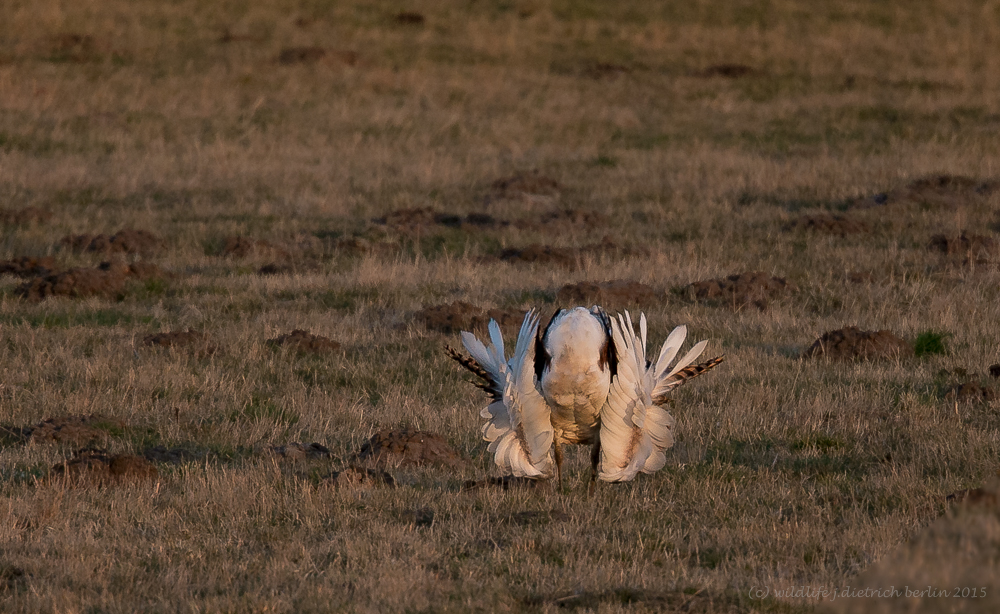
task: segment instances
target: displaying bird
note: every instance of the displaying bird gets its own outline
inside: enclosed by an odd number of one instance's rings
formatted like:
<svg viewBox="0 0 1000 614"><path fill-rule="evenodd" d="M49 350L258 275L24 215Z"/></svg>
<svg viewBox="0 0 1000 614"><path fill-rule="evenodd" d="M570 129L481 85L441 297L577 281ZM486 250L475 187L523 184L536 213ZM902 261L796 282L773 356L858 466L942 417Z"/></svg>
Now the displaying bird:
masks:
<svg viewBox="0 0 1000 614"><path fill-rule="evenodd" d="M646 315L640 314L638 336L629 313L612 317L599 307L559 310L540 334L538 313L531 309L524 319L512 356L507 358L499 325L491 319L488 346L467 331L460 334L470 358L446 345L449 355L482 380L475 384L489 393L493 400L480 414L487 420L482 432L497 465L514 476L547 479L556 475L561 489L563 444L593 444L591 486L595 478L610 482L631 481L639 472L652 473L665 465L665 450L673 445L674 418L662 407L672 389L722 363L724 355L694 366L708 342L702 340L669 369L687 334L684 324L670 332L654 364L646 359Z"/></svg>

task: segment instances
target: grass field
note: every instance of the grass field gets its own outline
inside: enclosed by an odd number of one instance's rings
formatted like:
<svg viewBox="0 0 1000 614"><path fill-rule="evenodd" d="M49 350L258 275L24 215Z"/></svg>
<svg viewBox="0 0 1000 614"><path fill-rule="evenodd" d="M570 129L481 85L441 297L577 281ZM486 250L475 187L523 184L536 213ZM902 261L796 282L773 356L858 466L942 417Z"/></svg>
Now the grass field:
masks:
<svg viewBox="0 0 1000 614"><path fill-rule="evenodd" d="M986 598L840 599L841 611L996 611L1000 531L995 490L957 507L945 496L995 480L1000 452L1000 399L988 367L1000 361L996 331L1000 318L1000 6L992 2L706 1L668 3L537 0L476 2L10 0L0 5L0 260L45 257L49 273L114 265L46 281L40 272L0 275L0 609L5 612L652 611L808 613L827 604L776 592L791 587L987 587ZM442 350L459 338L422 320L422 309L462 301L486 310L554 309L565 284L613 280L644 283L647 291L612 306L647 313L654 346L678 323L727 362L675 393L676 444L663 471L587 493L589 450L570 450L567 488L462 489L463 482L497 475L479 432L484 397ZM438 433L465 459L459 467L387 465L397 487L333 487L330 480L373 433L405 427ZM89 441L36 435L45 419L93 415L89 443L108 452L149 458L157 478L94 481L61 479L52 470ZM824 332L850 326L894 332L918 352L878 361L800 357ZM790 284L760 301L697 300L692 283L756 270ZM327 337L341 346L320 356L266 343L296 328ZM199 345L166 349L145 345L147 335L191 328L207 335ZM63 237L147 230L137 249ZM322 444L330 454L296 461L271 450L295 442ZM535 244L558 256L523 263L515 251ZM839 220L817 230L809 219Z"/></svg>

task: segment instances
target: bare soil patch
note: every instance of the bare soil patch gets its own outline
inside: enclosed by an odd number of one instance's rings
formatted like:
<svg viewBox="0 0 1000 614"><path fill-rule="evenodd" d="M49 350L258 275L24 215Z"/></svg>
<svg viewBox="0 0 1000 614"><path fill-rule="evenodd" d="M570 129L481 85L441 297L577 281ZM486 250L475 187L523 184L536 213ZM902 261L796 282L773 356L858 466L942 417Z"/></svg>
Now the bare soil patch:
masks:
<svg viewBox="0 0 1000 614"><path fill-rule="evenodd" d="M287 47L282 49L277 56L278 63L288 65L302 63L313 63L321 59L327 54L327 50L321 47L310 46L312 47Z"/></svg>
<svg viewBox="0 0 1000 614"><path fill-rule="evenodd" d="M843 237L853 234L866 233L870 231L869 226L865 223L854 220L842 215L836 215L827 213L806 214L786 225L786 231L803 230Z"/></svg>
<svg viewBox="0 0 1000 614"><path fill-rule="evenodd" d="M358 460L371 462L380 465L410 466L437 465L455 468L465 463L464 459L449 445L444 437L431 432L408 429L387 429L377 433L364 443L357 455Z"/></svg>
<svg viewBox="0 0 1000 614"><path fill-rule="evenodd" d="M266 240L240 236L229 236L224 239L222 247L219 254L224 257L240 259L253 256L268 255L281 258L287 258L291 256L290 251L284 247Z"/></svg>
<svg viewBox="0 0 1000 614"><path fill-rule="evenodd" d="M296 329L291 332L266 341L267 344L274 347L285 346L289 347L300 353L323 354L331 352L340 348L341 344L326 337L313 334L301 329Z"/></svg>
<svg viewBox="0 0 1000 614"><path fill-rule="evenodd" d="M62 296L78 298L97 295L111 297L119 295L124 291L127 280L132 279L142 280L159 279L169 279L172 275L153 264L140 262L129 265L105 262L95 268L76 268L61 272L37 277L26 282L15 290L15 294L30 301L37 302L53 296Z"/></svg>
<svg viewBox="0 0 1000 614"><path fill-rule="evenodd" d="M743 77L759 75L759 71L750 66L739 63L722 63L712 65L700 71L693 73L693 76L704 78L720 78L735 79Z"/></svg>
<svg viewBox="0 0 1000 614"><path fill-rule="evenodd" d="M853 325L842 329L826 332L801 355L805 358L824 357L841 360L862 359L890 359L913 356L915 351L911 345L887 330L873 331L863 331Z"/></svg>
<svg viewBox="0 0 1000 614"><path fill-rule="evenodd" d="M147 346L155 346L165 348L185 349L193 352L202 357L214 354L219 349L215 345L210 343L210 337L205 333L188 328L188 331L173 331L151 334L144 337L142 343Z"/></svg>
<svg viewBox="0 0 1000 614"><path fill-rule="evenodd" d="M857 199L849 203L853 207L912 206L923 206L946 209L955 209L982 203L992 194L1000 188L1000 181L980 179L958 175L941 174L922 177L887 192Z"/></svg>
<svg viewBox="0 0 1000 614"><path fill-rule="evenodd" d="M471 491L486 488L498 488L502 490L509 490L513 488L535 488L548 482L527 478L510 475L499 477L492 477L481 480L469 480L464 483L461 490L464 491Z"/></svg>
<svg viewBox="0 0 1000 614"><path fill-rule="evenodd" d="M630 75L633 71L631 67L621 64L602 62L598 62L588 66L583 72L584 75L593 79L599 80L603 79L614 80L620 77Z"/></svg>
<svg viewBox="0 0 1000 614"><path fill-rule="evenodd" d="M633 280L614 280L601 282L584 282L564 285L557 294L557 301L564 305L586 305L597 304L610 309L620 309L635 306L656 304L662 297L663 292L658 292L650 286Z"/></svg>
<svg viewBox="0 0 1000 614"><path fill-rule="evenodd" d="M337 489L343 488L366 489L381 487L393 488L396 484L395 480L388 472L351 465L343 470L333 473L324 479L322 483Z"/></svg>
<svg viewBox="0 0 1000 614"><path fill-rule="evenodd" d="M109 431L125 429L125 423L97 414L89 415L74 415L49 418L25 429L28 442L39 444L60 444L78 446L84 446L96 442L102 442L108 439L111 435Z"/></svg>
<svg viewBox="0 0 1000 614"><path fill-rule="evenodd" d="M0 274L8 274L23 278L29 278L48 275L52 273L57 267L56 263L54 258L49 256L39 257L29 257L25 256L5 261L0 261Z"/></svg>
<svg viewBox="0 0 1000 614"><path fill-rule="evenodd" d="M970 381L959 384L951 388L946 394L945 399L950 402L967 403L991 403L997 399L997 392L994 388Z"/></svg>
<svg viewBox="0 0 1000 614"><path fill-rule="evenodd" d="M331 451L326 447L316 442L306 444L299 442L295 442L280 446L273 446L269 448L269 452L273 455L294 462L301 462L311 460L324 459L328 459L332 457Z"/></svg>
<svg viewBox="0 0 1000 614"><path fill-rule="evenodd" d="M150 231L138 229L124 229L112 235L93 234L69 235L61 239L60 243L76 252L90 252L106 254L113 254L117 253L130 254L152 255L162 248L164 242L159 237Z"/></svg>
<svg viewBox="0 0 1000 614"><path fill-rule="evenodd" d="M565 232L569 230L580 230L589 231L607 229L611 219L605 214L598 211L584 210L572 208L556 208L537 216L522 218L513 223L515 227L522 230L530 230L554 233ZM611 242L611 238L605 238L605 241Z"/></svg>
<svg viewBox="0 0 1000 614"><path fill-rule="evenodd" d="M531 244L522 248L505 248L498 257L501 261L515 263L538 264L550 264L572 269L578 267L583 259L587 257L613 256L624 257L648 255L648 251L641 248L628 247L620 246L609 237L605 237L601 242L580 247L557 247L539 244Z"/></svg>
<svg viewBox="0 0 1000 614"><path fill-rule="evenodd" d="M105 41L99 39L92 35L73 32L65 32L49 37L47 42L48 60L53 61L79 63L98 62L110 49L110 45Z"/></svg>
<svg viewBox="0 0 1000 614"><path fill-rule="evenodd" d="M47 210L29 206L21 209L8 209L0 210L0 224L5 225L20 225L34 223L44 223L51 219L53 214Z"/></svg>
<svg viewBox="0 0 1000 614"><path fill-rule="evenodd" d="M486 197L486 203L504 200L550 201L558 198L563 190L563 186L553 178L543 175L536 170L531 172L524 172L496 179L490 186L490 191Z"/></svg>
<svg viewBox="0 0 1000 614"><path fill-rule="evenodd" d="M103 449L85 448L75 452L71 459L55 465L49 471L48 480L62 480L79 485L107 485L156 479L160 476L157 468L143 457L128 454L112 455Z"/></svg>
<svg viewBox="0 0 1000 614"><path fill-rule="evenodd" d="M373 255L377 256L392 255L398 253L401 248L400 244L396 242L383 240L374 240L359 236L339 237L333 244L333 249L338 253L349 256L354 256Z"/></svg>
<svg viewBox="0 0 1000 614"><path fill-rule="evenodd" d="M472 213L465 215L444 212L440 212L430 207L396 209L381 217L373 218L372 222L397 233L409 235L425 231L429 228L439 226L472 230L493 229L509 226L510 222L485 213Z"/></svg>
<svg viewBox="0 0 1000 614"><path fill-rule="evenodd" d="M428 329L450 334L465 331L485 331L491 319L496 320L502 329L508 330L520 327L522 323L526 312L518 309L495 309L485 310L475 305L462 301L458 301L448 304L444 304L427 307L414 314L417 321L422 323Z"/></svg>
<svg viewBox="0 0 1000 614"><path fill-rule="evenodd" d="M393 22L399 25L420 26L424 25L426 21L425 17L422 13L411 11L404 11L396 14L393 18Z"/></svg>
<svg viewBox="0 0 1000 614"><path fill-rule="evenodd" d="M959 235L934 234L931 238L928 248L933 251L938 251L947 255L957 255L975 258L996 255L998 251L998 242L991 237L962 231Z"/></svg>
<svg viewBox="0 0 1000 614"><path fill-rule="evenodd" d="M782 278L768 275L762 272L747 272L718 279L704 280L692 283L689 287L689 294L693 300L713 302L722 305L731 305L738 307L754 305L761 309L765 309L771 301L797 289L795 285Z"/></svg>

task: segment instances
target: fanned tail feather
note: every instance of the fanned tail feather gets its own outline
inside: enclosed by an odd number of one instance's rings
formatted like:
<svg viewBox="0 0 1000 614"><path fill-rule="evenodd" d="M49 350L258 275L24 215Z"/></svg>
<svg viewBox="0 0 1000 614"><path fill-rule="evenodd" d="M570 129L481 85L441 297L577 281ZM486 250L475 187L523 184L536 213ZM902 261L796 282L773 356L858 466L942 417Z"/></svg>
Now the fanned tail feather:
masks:
<svg viewBox="0 0 1000 614"><path fill-rule="evenodd" d="M696 365L692 365L681 369L666 379L657 386L657 393L653 398L654 404L660 405L666 402L667 398L667 393L690 380L703 374L724 362L725 356L721 355L708 361Z"/></svg>

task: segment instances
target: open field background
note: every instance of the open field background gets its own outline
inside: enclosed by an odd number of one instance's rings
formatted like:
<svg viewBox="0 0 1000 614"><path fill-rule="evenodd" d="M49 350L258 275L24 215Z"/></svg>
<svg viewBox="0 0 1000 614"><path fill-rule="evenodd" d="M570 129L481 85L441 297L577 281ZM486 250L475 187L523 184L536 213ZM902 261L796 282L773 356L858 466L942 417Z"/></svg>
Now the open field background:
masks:
<svg viewBox="0 0 1000 614"><path fill-rule="evenodd" d="M0 4L0 260L43 256L50 273L112 262L111 270L50 279L0 275L0 610L7 612L617 611L812 612L815 601L748 597L752 587L986 583L995 591L1000 533L995 495L978 493L978 506L952 507L946 495L986 484L998 471L1000 405L988 367L998 362L1000 178L1000 5L994 2L576 2L90 1L10 0ZM646 311L654 346L680 322L728 361L675 395L678 443L662 472L585 496L589 454L571 450L568 489L460 489L495 472L478 433L484 398L441 350L459 339L419 315L428 307L462 301L486 310L553 309L565 284L629 279L649 287L611 306ZM460 465L387 466L398 487L337 488L331 479L374 432L405 427L438 433L465 459ZM847 326L893 331L921 354L860 362L799 357L822 333ZM158 478L67 481L48 474L86 444L148 459ZM694 300L693 282L755 270L790 282L770 296ZM296 328L329 338L341 347L319 356L265 343ZM94 415L81 437L39 436L44 419ZM147 335L192 328L208 337L187 347L149 347ZM998 593L987 598L921 602L928 611L996 609ZM148 230L127 249L63 237ZM297 460L273 448L316 441L330 452ZM803 216L842 215L839 231L810 230ZM540 259L521 263L515 251L534 244ZM948 394L963 382L988 390ZM47 296L58 288L93 296Z"/></svg>

